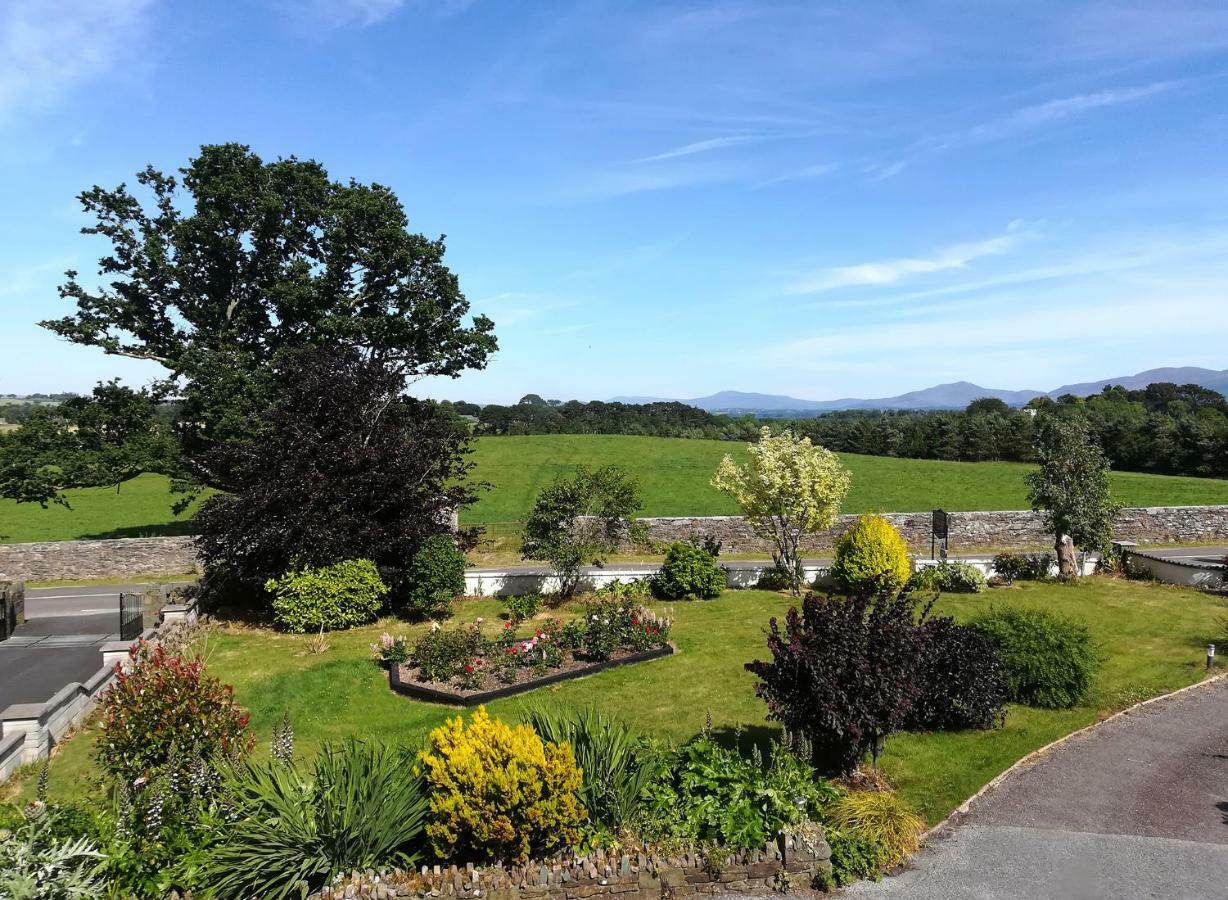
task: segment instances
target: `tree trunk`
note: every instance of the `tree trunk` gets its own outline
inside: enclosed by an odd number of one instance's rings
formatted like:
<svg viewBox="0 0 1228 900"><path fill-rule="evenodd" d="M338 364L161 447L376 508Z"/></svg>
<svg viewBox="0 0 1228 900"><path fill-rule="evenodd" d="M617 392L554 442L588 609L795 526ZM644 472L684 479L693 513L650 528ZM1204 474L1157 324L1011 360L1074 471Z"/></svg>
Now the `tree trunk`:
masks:
<svg viewBox="0 0 1228 900"><path fill-rule="evenodd" d="M1064 534L1057 534L1055 541L1055 547L1060 578L1067 579L1074 579L1078 576L1075 548L1071 536Z"/></svg>

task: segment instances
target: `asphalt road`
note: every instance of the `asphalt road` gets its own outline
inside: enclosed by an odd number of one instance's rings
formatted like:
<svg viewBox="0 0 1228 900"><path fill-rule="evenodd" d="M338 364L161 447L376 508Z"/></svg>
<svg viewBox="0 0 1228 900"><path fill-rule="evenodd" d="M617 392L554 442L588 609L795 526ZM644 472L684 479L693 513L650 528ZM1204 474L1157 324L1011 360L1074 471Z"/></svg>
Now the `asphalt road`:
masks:
<svg viewBox="0 0 1228 900"><path fill-rule="evenodd" d="M26 594L26 623L18 627L11 638L0 643L0 711L15 703L39 703L47 701L66 684L85 681L102 666L101 644L119 639L119 592L143 592L145 585L120 585L27 589Z"/></svg>
<svg viewBox="0 0 1228 900"><path fill-rule="evenodd" d="M1228 898L1228 680L1222 680L1121 717L1063 745L1026 770L1019 771L975 803L963 819L924 848L907 871L876 884L857 884L845 890L846 896L919 900L992 900L1010 898L1085 900L1136 898Z"/></svg>

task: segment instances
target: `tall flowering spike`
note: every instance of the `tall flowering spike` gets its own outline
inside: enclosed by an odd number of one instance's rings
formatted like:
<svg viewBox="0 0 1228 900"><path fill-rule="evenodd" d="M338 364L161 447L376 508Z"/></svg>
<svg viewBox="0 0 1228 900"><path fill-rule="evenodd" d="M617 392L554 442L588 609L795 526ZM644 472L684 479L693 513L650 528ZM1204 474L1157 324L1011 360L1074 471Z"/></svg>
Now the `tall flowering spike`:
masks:
<svg viewBox="0 0 1228 900"><path fill-rule="evenodd" d="M46 802L48 790L49 768L50 757L45 759L40 769L37 783L36 798L39 802Z"/></svg>
<svg viewBox="0 0 1228 900"><path fill-rule="evenodd" d="M293 763L294 749L294 734L292 725L286 712L281 723L275 730L273 739L270 748L272 757L279 762L288 766Z"/></svg>

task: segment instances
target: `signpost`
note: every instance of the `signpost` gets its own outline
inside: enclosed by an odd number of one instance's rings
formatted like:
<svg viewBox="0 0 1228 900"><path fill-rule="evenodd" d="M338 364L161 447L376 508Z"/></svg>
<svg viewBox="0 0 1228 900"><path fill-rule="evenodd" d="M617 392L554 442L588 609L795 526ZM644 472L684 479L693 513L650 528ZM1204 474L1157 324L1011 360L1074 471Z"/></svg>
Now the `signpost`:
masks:
<svg viewBox="0 0 1228 900"><path fill-rule="evenodd" d="M941 509L937 509L932 512L931 558L938 558L945 562L948 554L949 522L949 514ZM937 549L936 545L940 540L940 556L935 556Z"/></svg>

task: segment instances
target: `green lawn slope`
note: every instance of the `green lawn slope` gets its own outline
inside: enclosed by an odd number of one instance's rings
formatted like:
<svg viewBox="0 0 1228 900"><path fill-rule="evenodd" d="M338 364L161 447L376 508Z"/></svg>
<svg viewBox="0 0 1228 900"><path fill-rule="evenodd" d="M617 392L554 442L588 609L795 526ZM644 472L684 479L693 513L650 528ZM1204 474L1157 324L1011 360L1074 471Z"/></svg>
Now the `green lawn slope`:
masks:
<svg viewBox="0 0 1228 900"><path fill-rule="evenodd" d="M643 492L642 516L737 514L736 505L708 484L723 454L745 455L744 443L627 436L583 435L542 435L477 439L472 459L477 465L473 477L492 486L461 518L466 523L518 522L525 518L535 496L555 475L573 470L577 464L621 466L637 476ZM854 478L844 511L920 511L941 507L952 511L1026 508L1025 465L1010 463L963 463L885 458L847 454L841 456ZM68 491L71 508L55 506L47 509L0 500L0 543L108 537L132 537L184 533L190 528L185 518L172 516L171 507L177 496L170 494L167 479L145 474L120 488L96 488ZM1114 488L1119 502L1132 506L1228 504L1228 481L1114 472Z"/></svg>

